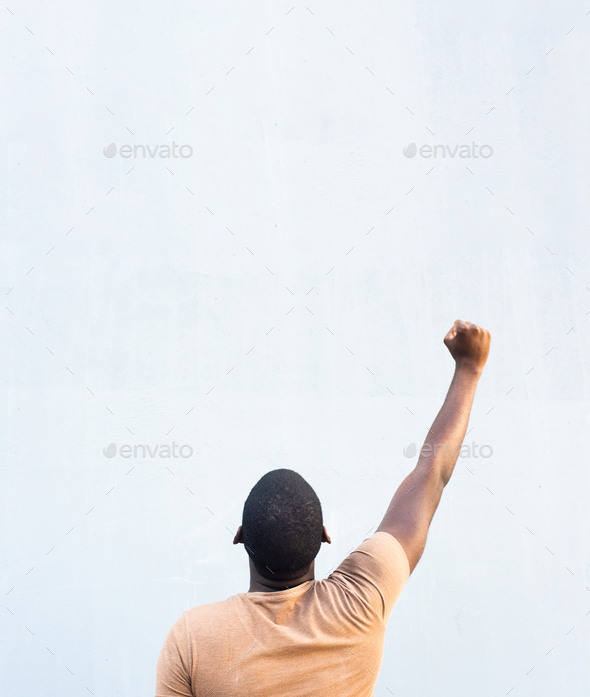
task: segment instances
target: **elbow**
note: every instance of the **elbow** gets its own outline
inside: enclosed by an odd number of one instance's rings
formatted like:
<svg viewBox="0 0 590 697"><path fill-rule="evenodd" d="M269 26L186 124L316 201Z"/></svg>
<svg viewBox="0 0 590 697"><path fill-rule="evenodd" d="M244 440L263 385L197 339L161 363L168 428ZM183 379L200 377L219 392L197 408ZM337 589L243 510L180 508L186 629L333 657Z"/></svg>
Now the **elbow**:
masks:
<svg viewBox="0 0 590 697"><path fill-rule="evenodd" d="M452 471L450 472L441 471L439 475L439 485L442 491L442 489L444 489L450 480L452 475Z"/></svg>

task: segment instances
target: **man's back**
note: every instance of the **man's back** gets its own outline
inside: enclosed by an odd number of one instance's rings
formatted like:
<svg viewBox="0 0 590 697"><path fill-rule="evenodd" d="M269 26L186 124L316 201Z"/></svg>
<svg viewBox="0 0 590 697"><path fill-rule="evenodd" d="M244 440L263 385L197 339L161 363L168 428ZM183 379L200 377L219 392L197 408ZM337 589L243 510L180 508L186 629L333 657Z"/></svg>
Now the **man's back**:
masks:
<svg viewBox="0 0 590 697"><path fill-rule="evenodd" d="M159 657L157 668L156 697L271 697L308 696L368 697L372 695L382 660L385 629L392 609L410 574L409 561L400 543L387 532L377 532L353 551L327 579L320 581L310 580L286 591L241 593L223 601L196 607L184 613L170 630Z"/></svg>
<svg viewBox="0 0 590 697"><path fill-rule="evenodd" d="M424 552L429 526L454 469L465 436L476 388L490 349L490 333L475 324L457 319L443 340L455 362L455 371L445 400L429 430L416 465L397 488L376 533L355 549L325 581L314 581L315 558L322 543L331 541L324 524L319 499L309 484L297 473L284 469L270 471L257 482L245 502L242 521L232 542L242 543L248 552L250 568L250 592L238 594L222 602L199 607L184 613L169 632L157 662L156 697L333 697L371 697L382 660L385 628L392 609L404 585Z"/></svg>

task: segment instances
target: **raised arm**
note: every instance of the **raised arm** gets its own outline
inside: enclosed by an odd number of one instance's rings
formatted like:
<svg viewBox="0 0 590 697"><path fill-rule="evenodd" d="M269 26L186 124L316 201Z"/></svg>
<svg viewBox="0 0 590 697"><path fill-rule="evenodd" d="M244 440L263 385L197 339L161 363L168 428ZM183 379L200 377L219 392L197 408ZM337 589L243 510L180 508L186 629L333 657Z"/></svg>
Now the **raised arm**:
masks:
<svg viewBox="0 0 590 697"><path fill-rule="evenodd" d="M424 550L429 527L440 500L443 489L450 480L465 435L474 396L479 379L488 356L491 336L488 331L472 323L456 320L453 327L444 338L444 342L455 361L455 372L445 400L427 435L416 466L398 488L378 529L394 536L404 548L409 561L411 574L420 559Z"/></svg>

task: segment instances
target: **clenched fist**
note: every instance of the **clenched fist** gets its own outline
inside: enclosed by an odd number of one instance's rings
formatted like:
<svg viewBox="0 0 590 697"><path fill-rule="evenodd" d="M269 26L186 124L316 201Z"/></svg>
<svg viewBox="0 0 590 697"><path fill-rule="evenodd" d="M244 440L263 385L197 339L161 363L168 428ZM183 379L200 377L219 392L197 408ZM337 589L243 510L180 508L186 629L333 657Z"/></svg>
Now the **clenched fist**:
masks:
<svg viewBox="0 0 590 697"><path fill-rule="evenodd" d="M488 357L491 338L490 332L472 323L457 319L445 337L444 342L459 368L465 368L473 370L479 374L481 373Z"/></svg>

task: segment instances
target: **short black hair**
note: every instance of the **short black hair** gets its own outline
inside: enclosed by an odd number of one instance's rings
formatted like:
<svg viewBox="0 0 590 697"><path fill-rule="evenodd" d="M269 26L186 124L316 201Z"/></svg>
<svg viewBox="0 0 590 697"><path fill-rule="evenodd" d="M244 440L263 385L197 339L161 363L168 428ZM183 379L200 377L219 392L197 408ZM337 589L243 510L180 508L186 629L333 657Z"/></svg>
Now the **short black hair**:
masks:
<svg viewBox="0 0 590 697"><path fill-rule="evenodd" d="M295 579L307 573L321 546L323 522L320 502L314 490L303 477L293 470L279 469L267 472L251 490L244 505L242 521L242 527L245 547L257 570L264 578L282 581Z"/></svg>

